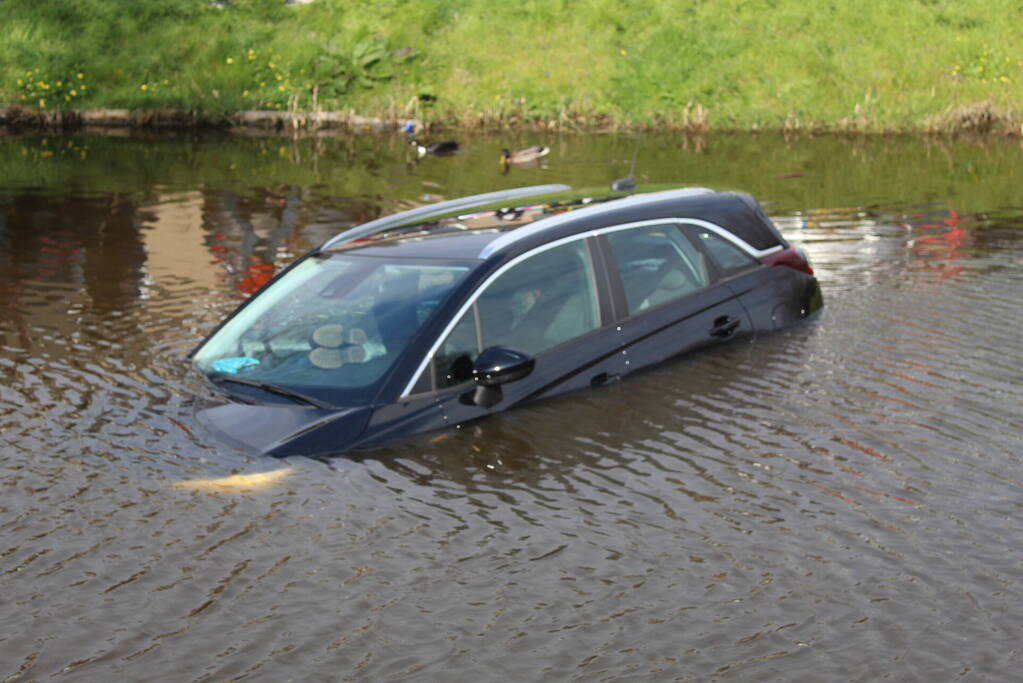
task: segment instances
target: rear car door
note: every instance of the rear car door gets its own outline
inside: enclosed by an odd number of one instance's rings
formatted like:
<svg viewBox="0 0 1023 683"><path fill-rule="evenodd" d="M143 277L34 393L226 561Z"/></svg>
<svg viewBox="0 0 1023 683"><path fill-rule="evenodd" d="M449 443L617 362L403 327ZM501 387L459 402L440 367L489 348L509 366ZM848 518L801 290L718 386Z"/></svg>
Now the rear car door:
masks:
<svg viewBox="0 0 1023 683"><path fill-rule="evenodd" d="M621 332L622 354L627 372L650 366L675 356L749 334L752 330L751 320L731 288L721 280L706 251L696 245L683 231L677 220L658 220L620 226L604 231L600 238L612 271L611 284Z"/></svg>
<svg viewBox="0 0 1023 683"><path fill-rule="evenodd" d="M811 280L788 268L777 268L765 265L725 237L725 229L715 230L703 225L687 224L682 228L694 243L698 245L707 256L720 281L726 284L741 304L749 316L753 334L765 333L788 325L806 316L807 280Z"/></svg>

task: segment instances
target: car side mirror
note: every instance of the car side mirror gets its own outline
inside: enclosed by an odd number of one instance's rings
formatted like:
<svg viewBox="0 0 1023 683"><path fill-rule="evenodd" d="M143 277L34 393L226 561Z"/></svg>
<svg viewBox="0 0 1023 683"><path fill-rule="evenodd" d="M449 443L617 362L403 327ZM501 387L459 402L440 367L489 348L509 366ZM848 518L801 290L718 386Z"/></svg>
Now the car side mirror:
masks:
<svg viewBox="0 0 1023 683"><path fill-rule="evenodd" d="M535 359L526 353L505 347L495 346L486 349L481 353L474 364L472 372L473 379L477 386L472 395L472 403L484 408L490 408L502 400L503 396L501 385L522 379L530 374L535 366Z"/></svg>

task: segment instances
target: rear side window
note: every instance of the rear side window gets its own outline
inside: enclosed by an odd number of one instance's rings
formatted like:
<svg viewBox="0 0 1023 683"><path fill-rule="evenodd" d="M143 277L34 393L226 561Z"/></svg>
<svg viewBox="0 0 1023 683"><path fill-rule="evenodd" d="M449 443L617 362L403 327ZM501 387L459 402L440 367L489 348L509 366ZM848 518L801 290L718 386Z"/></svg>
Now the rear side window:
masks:
<svg viewBox="0 0 1023 683"><path fill-rule="evenodd" d="M682 297L707 285L708 277L704 257L683 235L676 224L642 226L612 232L607 235L613 258L617 265L630 314Z"/></svg>
<svg viewBox="0 0 1023 683"><path fill-rule="evenodd" d="M759 265L758 261L725 238L708 229L696 226L687 226L687 228L698 242L703 245L721 271L723 275L728 276L750 269Z"/></svg>
<svg viewBox="0 0 1023 683"><path fill-rule="evenodd" d="M434 355L433 366L435 386L439 389L460 384L471 379L472 366L481 350L493 346L504 346L535 355L596 329L600 325L592 267L584 240L580 239L532 256L511 268L492 282L456 325Z"/></svg>

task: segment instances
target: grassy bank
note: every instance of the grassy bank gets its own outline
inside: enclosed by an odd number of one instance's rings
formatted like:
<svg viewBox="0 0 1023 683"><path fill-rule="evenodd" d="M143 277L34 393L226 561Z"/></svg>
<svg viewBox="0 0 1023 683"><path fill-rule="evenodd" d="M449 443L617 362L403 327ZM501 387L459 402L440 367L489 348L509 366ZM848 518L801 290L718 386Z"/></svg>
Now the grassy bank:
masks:
<svg viewBox="0 0 1023 683"><path fill-rule="evenodd" d="M396 0L365 3L319 0L307 5L285 6L282 0L230 0L217 7L206 0L163 0L157 4L123 0L3 0L0 9L0 103L50 111L93 108L168 109L198 112L201 119L241 110L344 111L371 116L408 117L464 126L512 125L533 122L582 127L644 125L688 129L987 130L1020 133L1023 122L1023 6L1014 0L910 0L894 3L838 3L825 0L648 0L525 0L516 4L492 0Z"/></svg>

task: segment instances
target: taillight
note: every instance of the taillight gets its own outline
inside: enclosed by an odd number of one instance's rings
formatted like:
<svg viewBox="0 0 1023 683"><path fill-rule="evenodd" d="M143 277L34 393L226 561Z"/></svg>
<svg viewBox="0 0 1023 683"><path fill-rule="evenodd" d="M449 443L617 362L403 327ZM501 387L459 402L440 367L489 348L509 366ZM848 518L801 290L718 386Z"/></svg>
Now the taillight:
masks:
<svg viewBox="0 0 1023 683"><path fill-rule="evenodd" d="M815 274L809 263L807 255L801 248L793 247L788 248L765 256L761 260L763 264L774 266L786 266L810 275Z"/></svg>

